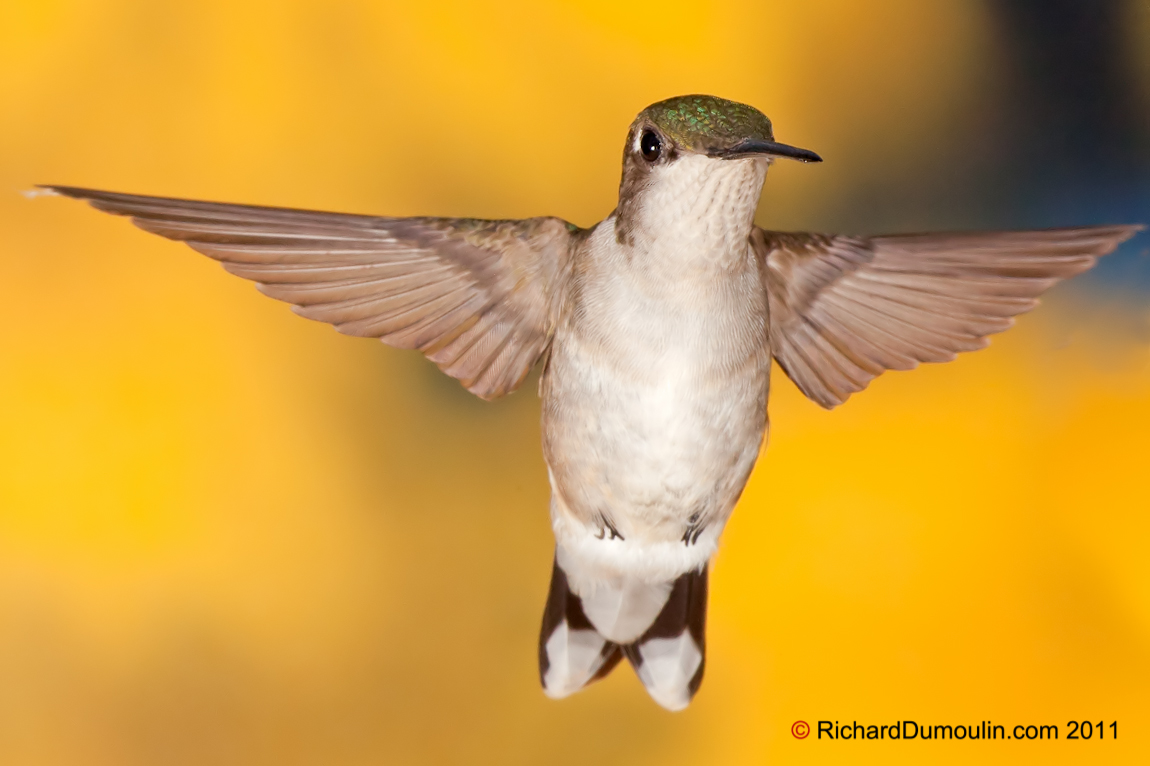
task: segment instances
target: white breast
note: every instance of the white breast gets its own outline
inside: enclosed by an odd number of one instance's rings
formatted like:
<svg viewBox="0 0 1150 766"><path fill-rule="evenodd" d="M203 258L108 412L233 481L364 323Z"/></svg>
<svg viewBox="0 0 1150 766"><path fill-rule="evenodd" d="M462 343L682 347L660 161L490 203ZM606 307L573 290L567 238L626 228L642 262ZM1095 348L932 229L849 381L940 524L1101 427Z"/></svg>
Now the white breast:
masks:
<svg viewBox="0 0 1150 766"><path fill-rule="evenodd" d="M642 569L656 579L674 576L706 561L754 463L765 426L769 355L763 292L757 268L749 252L721 257L708 253L691 265L668 253L664 273L653 273L648 264L622 262L609 219L593 233L585 278L578 290L576 310L557 330L544 386L544 446L553 484L553 521L561 546L587 548L581 556L599 559L611 571Z"/></svg>

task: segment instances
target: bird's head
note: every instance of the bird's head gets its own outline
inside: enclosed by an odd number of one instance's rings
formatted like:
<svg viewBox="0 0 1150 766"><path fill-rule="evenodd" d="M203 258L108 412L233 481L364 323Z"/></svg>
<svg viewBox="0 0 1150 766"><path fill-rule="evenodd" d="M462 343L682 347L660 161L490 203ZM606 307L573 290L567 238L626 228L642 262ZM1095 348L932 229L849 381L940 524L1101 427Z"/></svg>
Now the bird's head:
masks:
<svg viewBox="0 0 1150 766"><path fill-rule="evenodd" d="M770 120L759 110L744 104L707 95L687 95L658 102L641 111L631 126L625 147L618 215L621 240L646 230L657 231L677 223L689 225L701 218L730 217L737 227L744 221L749 232L767 166L778 156L809 162L822 161L816 153L775 141Z"/></svg>

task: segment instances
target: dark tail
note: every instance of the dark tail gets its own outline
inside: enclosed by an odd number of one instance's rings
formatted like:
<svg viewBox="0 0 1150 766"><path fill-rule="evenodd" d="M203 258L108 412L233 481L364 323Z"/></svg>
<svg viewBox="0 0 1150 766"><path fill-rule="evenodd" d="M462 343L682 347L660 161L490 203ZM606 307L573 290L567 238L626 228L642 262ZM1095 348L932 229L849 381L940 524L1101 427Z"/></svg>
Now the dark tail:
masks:
<svg viewBox="0 0 1150 766"><path fill-rule="evenodd" d="M676 581L666 604L653 624L637 641L621 648L653 699L668 710L681 710L688 705L701 684L705 665L705 627L707 600L708 571L706 566L681 575Z"/></svg>
<svg viewBox="0 0 1150 766"><path fill-rule="evenodd" d="M562 698L580 690L586 685L607 675L623 659L620 646L603 638L596 630L584 612L580 598L570 591L566 575L556 562L553 566L553 573L539 641L539 663L541 680L545 693L552 698Z"/></svg>
<svg viewBox="0 0 1150 766"><path fill-rule="evenodd" d="M626 656L653 699L668 710L680 710L687 706L701 684L705 662L705 626L708 576L706 567L683 574L675 581L659 614L647 630L634 642L622 645L607 640L598 631L587 616L580 598L570 590L565 572L556 561L553 567L552 579L539 642L540 675L545 693L554 698L564 697L605 676Z"/></svg>

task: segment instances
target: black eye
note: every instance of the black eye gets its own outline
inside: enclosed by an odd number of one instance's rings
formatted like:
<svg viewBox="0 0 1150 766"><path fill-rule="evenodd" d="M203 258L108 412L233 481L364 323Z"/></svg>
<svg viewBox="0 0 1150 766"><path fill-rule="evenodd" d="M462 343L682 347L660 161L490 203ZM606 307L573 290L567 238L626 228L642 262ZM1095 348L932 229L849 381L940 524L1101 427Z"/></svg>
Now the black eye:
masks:
<svg viewBox="0 0 1150 766"><path fill-rule="evenodd" d="M655 161L660 157L662 148L662 143L659 137L651 130L645 130L641 137L640 144L640 149L642 154L645 159L651 162Z"/></svg>

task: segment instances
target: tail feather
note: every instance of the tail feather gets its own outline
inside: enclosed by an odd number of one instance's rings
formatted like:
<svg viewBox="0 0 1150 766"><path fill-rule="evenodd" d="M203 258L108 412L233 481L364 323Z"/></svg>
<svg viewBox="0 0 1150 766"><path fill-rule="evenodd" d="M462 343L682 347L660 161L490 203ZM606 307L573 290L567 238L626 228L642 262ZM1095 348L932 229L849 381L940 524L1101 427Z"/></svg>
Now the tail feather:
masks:
<svg viewBox="0 0 1150 766"><path fill-rule="evenodd" d="M557 560L553 566L552 579L539 642L540 676L545 693L552 698L566 697L608 674L625 655L653 699L668 710L681 710L687 706L701 684L705 661L705 625L707 594L707 567L690 571L658 590L670 587L666 601L649 626L633 642L622 644L606 639L589 619L581 598L570 589L567 575Z"/></svg>
<svg viewBox="0 0 1150 766"><path fill-rule="evenodd" d="M675 582L667 602L657 619L638 640L623 647L623 652L653 699L668 710L681 710L687 706L701 685L705 664L705 624L707 599L708 571L705 567L682 574Z"/></svg>
<svg viewBox="0 0 1150 766"><path fill-rule="evenodd" d="M539 663L541 680L545 694L553 698L566 697L608 674L623 659L620 646L603 638L587 618L580 599L569 588L566 575L557 562L553 566L552 578L539 641Z"/></svg>

